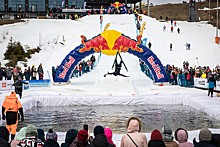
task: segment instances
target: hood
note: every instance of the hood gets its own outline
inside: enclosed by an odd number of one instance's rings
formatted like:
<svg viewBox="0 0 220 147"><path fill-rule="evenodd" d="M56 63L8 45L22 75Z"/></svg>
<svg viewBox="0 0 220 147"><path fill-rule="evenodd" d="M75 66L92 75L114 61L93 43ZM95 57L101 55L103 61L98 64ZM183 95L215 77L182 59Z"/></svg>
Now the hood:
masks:
<svg viewBox="0 0 220 147"><path fill-rule="evenodd" d="M68 143L72 143L75 138L76 138L78 134L78 130L72 129L71 129L67 131L66 136L65 142Z"/></svg>
<svg viewBox="0 0 220 147"><path fill-rule="evenodd" d="M10 96L6 96L6 98L13 99L18 99L18 97L16 97L16 92L12 92L11 90Z"/></svg>
<svg viewBox="0 0 220 147"><path fill-rule="evenodd" d="M26 127L23 127L23 129L22 127L16 136L16 139L21 141L22 140L27 137L25 135L26 131Z"/></svg>
<svg viewBox="0 0 220 147"><path fill-rule="evenodd" d="M177 138L179 143L187 142L188 139L187 134L185 131L186 130L179 130L177 133Z"/></svg>
<svg viewBox="0 0 220 147"><path fill-rule="evenodd" d="M157 140L162 140L162 135L159 130L155 129L151 134L151 140L154 140L159 139Z"/></svg>
<svg viewBox="0 0 220 147"><path fill-rule="evenodd" d="M99 135L96 135L95 140L94 138L93 144L97 147L108 147L108 143L109 144L105 135L101 134L97 134Z"/></svg>
<svg viewBox="0 0 220 147"><path fill-rule="evenodd" d="M0 137L7 141L9 141L9 133L8 129L4 126L0 126Z"/></svg>
<svg viewBox="0 0 220 147"><path fill-rule="evenodd" d="M136 132L139 132L139 122L137 120L133 119L129 122L127 130L128 133Z"/></svg>
<svg viewBox="0 0 220 147"><path fill-rule="evenodd" d="M108 140L111 140L112 138L112 130L110 128L106 128L104 129L105 133L105 134Z"/></svg>
<svg viewBox="0 0 220 147"><path fill-rule="evenodd" d="M173 138L171 127L167 125L165 125L162 129L161 131L162 135L163 141L170 142L172 142L174 137Z"/></svg>

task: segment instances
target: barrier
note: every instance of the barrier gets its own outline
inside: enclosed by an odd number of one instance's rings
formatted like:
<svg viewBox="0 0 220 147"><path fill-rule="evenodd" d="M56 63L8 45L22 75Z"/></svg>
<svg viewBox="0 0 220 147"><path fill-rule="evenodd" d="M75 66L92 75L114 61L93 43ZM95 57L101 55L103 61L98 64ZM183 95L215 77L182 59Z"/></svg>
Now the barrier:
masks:
<svg viewBox="0 0 220 147"><path fill-rule="evenodd" d="M48 87L49 89L50 85L50 80L48 79L44 79L46 80L25 80L23 81L29 84L24 84L24 88L23 86L24 90L35 88L40 88L44 87L44 88Z"/></svg>
<svg viewBox="0 0 220 147"><path fill-rule="evenodd" d="M194 81L194 86L200 88L208 89L208 85L210 84L207 83L207 79L205 78L196 78L195 76ZM214 90L219 91L220 91L220 81L216 81L216 89Z"/></svg>
<svg viewBox="0 0 220 147"><path fill-rule="evenodd" d="M0 81L0 90L9 90L14 89L10 86L12 86L13 83L14 85L14 81L12 80L6 80L4 81Z"/></svg>

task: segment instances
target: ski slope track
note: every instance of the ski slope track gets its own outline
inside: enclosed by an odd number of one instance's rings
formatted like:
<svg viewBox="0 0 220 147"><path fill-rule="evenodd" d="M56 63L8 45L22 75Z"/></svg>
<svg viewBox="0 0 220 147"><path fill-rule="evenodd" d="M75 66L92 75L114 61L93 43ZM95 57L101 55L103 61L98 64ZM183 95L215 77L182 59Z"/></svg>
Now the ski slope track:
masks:
<svg viewBox="0 0 220 147"><path fill-rule="evenodd" d="M20 100L25 110L27 110L34 106L54 106L77 105L110 105L114 104L121 105L160 104L176 104L187 105L204 112L220 120L220 99L214 95L214 98L207 97L207 91L191 88L187 88L176 86L157 86L141 71L138 58L128 53L120 53L128 69L128 73L123 66L121 73L130 77L124 77L108 75L105 78L102 76L108 72L114 72L111 68L114 60L115 56L108 56L102 53L100 61L94 70L85 74L81 77L71 79L71 84L64 86L52 86L47 89L32 89L23 91L23 98ZM22 45L28 45L32 48L36 48L40 43L42 50L40 53L35 53L28 61L28 66L35 65L36 68L41 62L45 73L43 78L48 79L51 74L51 68L60 64L67 54L76 47L81 44L81 40L80 35L83 35L90 39L100 33L99 15L86 16L76 21L68 20L56 20L48 19L44 20L36 19L31 19L26 22L0 26L0 42L0 60L3 66L7 61L3 60L10 36L13 40L20 41ZM191 66L210 66L211 69L220 63L220 46L214 43L215 32L215 28L205 22L183 22L178 21L172 34L170 30L171 25L170 22L160 22L155 19L143 15L142 23L146 21L146 26L142 38L147 38L147 41L152 43L152 50L160 60L164 66L168 64L182 68L183 61L188 61ZM102 30L107 23L111 23L109 30L116 30L136 40L136 34L134 16L126 14L124 15L104 15ZM9 96L9 91L1 91L0 98L1 104L7 94ZM186 42L191 43L191 50L186 50ZM169 51L169 44L173 43L173 51ZM7 29L10 35L5 35L6 39L2 39ZM24 70L22 63L17 64ZM163 25L166 25L167 29L163 31ZM180 29L180 34L177 33L178 26ZM90 55L84 59L89 59ZM96 57L100 54L96 53ZM196 59L198 56L198 62Z"/></svg>

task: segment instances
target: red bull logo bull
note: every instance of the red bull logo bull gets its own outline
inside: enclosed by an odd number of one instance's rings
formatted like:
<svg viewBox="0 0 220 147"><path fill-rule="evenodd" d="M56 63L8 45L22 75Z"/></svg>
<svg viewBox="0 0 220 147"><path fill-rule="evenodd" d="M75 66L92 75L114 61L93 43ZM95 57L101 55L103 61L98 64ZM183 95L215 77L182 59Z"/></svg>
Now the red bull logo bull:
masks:
<svg viewBox="0 0 220 147"><path fill-rule="evenodd" d="M154 59L152 56L147 59L148 61L152 66L156 74L158 79L160 79L164 77L164 75L160 73L161 71L161 70L158 64L155 64Z"/></svg>
<svg viewBox="0 0 220 147"><path fill-rule="evenodd" d="M104 50L110 50L110 49L105 38L101 36L98 36L90 40L85 42L86 38L85 36L81 35L82 40L81 42L85 47L82 48L78 51L81 53L86 52L84 51L89 51L93 49L96 53L97 52Z"/></svg>
<svg viewBox="0 0 220 147"><path fill-rule="evenodd" d="M143 52L143 49L138 47L137 45L141 44L141 40L142 36L138 36L138 38L137 36L138 42L135 41L125 36L121 36L117 38L112 49L113 50L120 50L124 52L126 52L130 49L134 51Z"/></svg>

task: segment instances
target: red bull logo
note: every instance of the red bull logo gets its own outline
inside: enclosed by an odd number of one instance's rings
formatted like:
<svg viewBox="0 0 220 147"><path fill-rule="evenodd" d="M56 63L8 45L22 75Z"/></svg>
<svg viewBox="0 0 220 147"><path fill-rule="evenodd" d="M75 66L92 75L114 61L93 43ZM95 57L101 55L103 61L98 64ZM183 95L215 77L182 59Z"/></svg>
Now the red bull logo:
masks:
<svg viewBox="0 0 220 147"><path fill-rule="evenodd" d="M69 58L70 60L68 63L67 61L64 65L66 66L63 66L63 72L60 74L59 75L60 78L64 79L66 75L66 74L73 63L74 63L75 59L74 58L70 56Z"/></svg>
<svg viewBox="0 0 220 147"><path fill-rule="evenodd" d="M86 42L85 43L86 37L82 35L81 36L82 40L81 42L85 47L82 48L78 51L81 53L86 52L84 51L89 51L93 49L96 53L97 52L104 50L110 50L110 49L105 38L101 36L98 36Z"/></svg>
<svg viewBox="0 0 220 147"><path fill-rule="evenodd" d="M165 77L164 76L164 75L160 73L161 71L161 70L158 64L155 64L154 59L152 56L147 59L148 61L152 66L156 74L158 79Z"/></svg>
<svg viewBox="0 0 220 147"><path fill-rule="evenodd" d="M124 52L126 52L130 49L134 51L143 52L143 49L138 47L137 45L141 44L141 40L142 36L138 36L138 38L137 36L138 42L135 41L125 36L121 36L117 38L114 44L114 48L113 46L112 50L120 50Z"/></svg>

